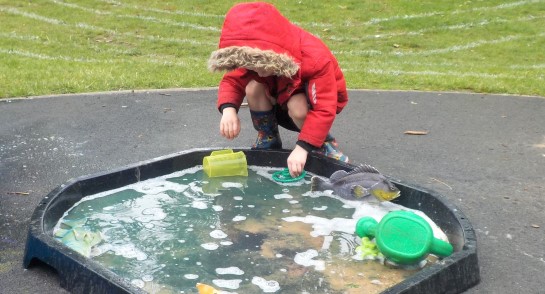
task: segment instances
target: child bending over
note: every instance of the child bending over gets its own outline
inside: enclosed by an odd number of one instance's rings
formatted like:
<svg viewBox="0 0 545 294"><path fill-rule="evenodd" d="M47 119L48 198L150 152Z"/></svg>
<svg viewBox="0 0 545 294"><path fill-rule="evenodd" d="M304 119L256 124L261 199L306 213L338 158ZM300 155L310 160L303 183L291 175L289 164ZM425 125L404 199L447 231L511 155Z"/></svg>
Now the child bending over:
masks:
<svg viewBox="0 0 545 294"><path fill-rule="evenodd" d="M208 62L210 71L227 71L219 84L217 107L222 114L220 125L220 134L228 139L233 139L240 134L240 122L237 112L246 96L254 128L258 131L258 137L252 149L281 149L282 145L278 129L279 124L289 130L299 132L298 140L287 160L287 166L292 176L299 176L304 168L309 152L316 152L341 161L348 162L348 158L339 150L335 138L328 133L336 116L348 102L345 79L336 59L324 43L316 37L293 24L271 4L257 2L238 4L231 8L225 18L219 42L219 49L213 52Z"/></svg>

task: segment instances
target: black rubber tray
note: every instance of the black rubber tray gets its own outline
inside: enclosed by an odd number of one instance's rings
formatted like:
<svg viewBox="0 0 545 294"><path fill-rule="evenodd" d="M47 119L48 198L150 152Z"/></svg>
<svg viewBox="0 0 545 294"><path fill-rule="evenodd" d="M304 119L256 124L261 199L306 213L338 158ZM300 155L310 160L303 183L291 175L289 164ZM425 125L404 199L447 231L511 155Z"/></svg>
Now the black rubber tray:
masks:
<svg viewBox="0 0 545 294"><path fill-rule="evenodd" d="M31 220L25 251L23 266L29 268L35 259L39 260L51 266L58 272L62 287L73 293L143 293L143 291L95 262L73 251L53 238L53 228L64 213L83 197L101 192L119 188L140 181L157 177L202 164L202 158L215 149L194 149L165 156L103 173L76 178L56 188L43 199L35 210ZM401 205L422 211L434 221L447 235L455 251L450 257L423 269L404 281L384 291L383 293L460 293L477 284L480 280L475 233L470 223L454 205L447 203L443 197L431 191L427 191L400 181L392 180L401 191L402 196L392 201ZM290 150L270 150L262 151L242 149L245 153L249 165L280 167L284 167ZM324 158L310 155L305 170L328 178L334 171L341 169L350 170L356 166Z"/></svg>

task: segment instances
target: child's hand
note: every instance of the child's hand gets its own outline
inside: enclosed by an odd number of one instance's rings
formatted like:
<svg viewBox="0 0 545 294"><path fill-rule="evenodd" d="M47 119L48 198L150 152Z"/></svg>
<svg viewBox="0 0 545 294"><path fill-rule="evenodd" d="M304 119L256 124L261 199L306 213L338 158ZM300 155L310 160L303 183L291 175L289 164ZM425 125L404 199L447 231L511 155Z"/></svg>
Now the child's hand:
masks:
<svg viewBox="0 0 545 294"><path fill-rule="evenodd" d="M287 164L290 174L293 177L297 177L303 172L304 168L307 158L308 152L304 149L298 145L296 145L296 146L289 156L287 160Z"/></svg>
<svg viewBox="0 0 545 294"><path fill-rule="evenodd" d="M220 123L220 132L222 136L230 140L234 139L239 135L240 131L240 120L238 116L235 108L231 107L226 107L228 108L223 109L223 114Z"/></svg>

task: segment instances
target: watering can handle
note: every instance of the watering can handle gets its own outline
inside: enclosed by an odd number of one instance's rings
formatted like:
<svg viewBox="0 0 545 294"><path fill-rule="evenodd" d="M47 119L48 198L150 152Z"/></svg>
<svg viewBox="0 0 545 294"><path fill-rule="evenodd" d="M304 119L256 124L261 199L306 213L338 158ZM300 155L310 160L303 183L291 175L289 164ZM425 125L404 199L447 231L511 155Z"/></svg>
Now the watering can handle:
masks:
<svg viewBox="0 0 545 294"><path fill-rule="evenodd" d="M430 252L431 253L440 257L445 257L450 256L453 252L453 248L451 244L442 240L433 237L431 245Z"/></svg>

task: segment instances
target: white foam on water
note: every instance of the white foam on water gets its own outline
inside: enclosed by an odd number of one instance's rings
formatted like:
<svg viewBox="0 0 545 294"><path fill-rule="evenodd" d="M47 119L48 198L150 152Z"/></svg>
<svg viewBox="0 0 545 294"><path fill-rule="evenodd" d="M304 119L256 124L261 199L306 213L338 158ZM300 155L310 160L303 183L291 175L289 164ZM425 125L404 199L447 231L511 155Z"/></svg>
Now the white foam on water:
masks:
<svg viewBox="0 0 545 294"><path fill-rule="evenodd" d="M261 277L254 276L252 279L252 284L254 284L258 286L263 292L268 293L273 293L278 291L281 289L279 284L277 281L271 280L267 281L267 280Z"/></svg>
<svg viewBox="0 0 545 294"><path fill-rule="evenodd" d="M211 282L218 287L230 289L238 289L242 280L238 279L228 280L219 279L215 279Z"/></svg>
<svg viewBox="0 0 545 294"><path fill-rule="evenodd" d="M224 232L220 230L215 230L211 232L210 233L209 235L213 238L218 239L222 239L227 237L228 235Z"/></svg>
<svg viewBox="0 0 545 294"><path fill-rule="evenodd" d="M195 173L202 169L202 165L197 166L180 171L170 174L138 182L125 186L119 188L106 191L84 197L72 206L76 207L80 205L84 202L111 195L126 190L134 190L146 194L158 194L170 190L181 192L185 191L188 187L188 185L180 184L169 181L166 179L181 177L187 174ZM64 214L66 215L70 210L69 210Z"/></svg>
<svg viewBox="0 0 545 294"><path fill-rule="evenodd" d="M320 207L314 207L311 209L318 211L323 211L327 209L327 206L322 206Z"/></svg>
<svg viewBox="0 0 545 294"><path fill-rule="evenodd" d="M234 217L233 220L235 222L243 221L247 219L245 218L247 217L238 215Z"/></svg>
<svg viewBox="0 0 545 294"><path fill-rule="evenodd" d="M242 188L245 186L241 183L235 182L224 182L220 185L224 188Z"/></svg>
<svg viewBox="0 0 545 294"><path fill-rule="evenodd" d="M219 275L243 275L244 273L244 271L237 267L230 267L226 268L216 268L216 273Z"/></svg>
<svg viewBox="0 0 545 294"><path fill-rule="evenodd" d="M354 234L354 229L358 220L362 217L373 217L378 223L388 213L392 211L401 210L411 211L424 218L431 226L435 237L444 241L448 241L446 234L428 217L422 211L410 209L400 205L390 202L379 202L369 196L367 200L359 201L351 201L334 195L329 191L304 192L303 196L315 198L316 197L325 196L332 197L343 202L343 207L355 209L351 219L339 218L330 219L309 215L302 217L298 217L294 216L282 218L284 221L293 222L298 221L312 225L313 229L311 233L312 237L323 236L327 236L334 232L341 232L350 234Z"/></svg>
<svg viewBox="0 0 545 294"><path fill-rule="evenodd" d="M243 199L243 197L241 196L234 196L233 199L237 201L242 201Z"/></svg>
<svg viewBox="0 0 545 294"><path fill-rule="evenodd" d="M284 213L288 213L291 211L288 209L283 209L282 212Z"/></svg>
<svg viewBox="0 0 545 294"><path fill-rule="evenodd" d="M142 216L137 217L136 219L141 222L146 222L163 220L167 215L163 210L163 209L156 207L152 207L150 208L144 208L141 212Z"/></svg>
<svg viewBox="0 0 545 294"><path fill-rule="evenodd" d="M131 284L132 284L139 288L143 288L145 286L145 282L139 279L133 279L132 281L131 279Z"/></svg>
<svg viewBox="0 0 545 294"><path fill-rule="evenodd" d="M229 246L233 244L233 242L229 241L221 241L220 244L224 246Z"/></svg>
<svg viewBox="0 0 545 294"><path fill-rule="evenodd" d="M292 195L288 194L277 194L273 196L275 197L274 198L278 200L281 199L292 199L293 197Z"/></svg>
<svg viewBox="0 0 545 294"><path fill-rule="evenodd" d="M208 208L208 206L205 202L199 201L193 201L191 206L194 208L203 210Z"/></svg>
<svg viewBox="0 0 545 294"><path fill-rule="evenodd" d="M296 204L300 202L296 200L295 200L290 200L289 203L292 204Z"/></svg>
<svg viewBox="0 0 545 294"><path fill-rule="evenodd" d="M219 245L215 243L211 242L210 243L206 243L199 245L203 248L207 250L215 250L219 248Z"/></svg>
<svg viewBox="0 0 545 294"><path fill-rule="evenodd" d="M313 230L310 234L314 237L323 236L329 236L332 232L337 231L351 233L353 233L357 220L351 219L337 218L329 219L321 217L310 215L303 216L305 217L293 216L281 218L285 221L290 222L301 222L313 225L312 226Z"/></svg>
<svg viewBox="0 0 545 294"><path fill-rule="evenodd" d="M317 257L318 256L318 252L314 249L310 249L304 252L297 253L294 258L294 262L298 264L306 267L313 266L315 267L315 270L322 271L325 269L325 261L321 260L314 260L313 258Z"/></svg>
<svg viewBox="0 0 545 294"><path fill-rule="evenodd" d="M185 274L184 277L185 279L192 280L198 279L199 276L195 274Z"/></svg>
<svg viewBox="0 0 545 294"><path fill-rule="evenodd" d="M212 209L217 212L223 211L223 207L218 205L214 205L213 204Z"/></svg>
<svg viewBox="0 0 545 294"><path fill-rule="evenodd" d="M144 275L142 278L143 281L145 282L149 282L153 281L154 277L151 275Z"/></svg>
<svg viewBox="0 0 545 294"><path fill-rule="evenodd" d="M149 257L145 253L137 249L135 245L131 243L125 244L114 244L106 243L97 247L97 255L110 251L117 255L122 256L128 259L135 259L141 261L145 260Z"/></svg>

